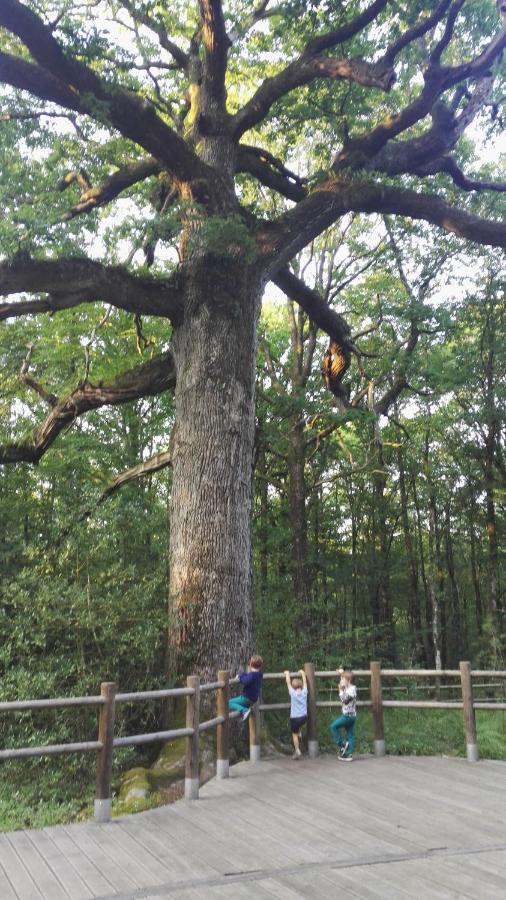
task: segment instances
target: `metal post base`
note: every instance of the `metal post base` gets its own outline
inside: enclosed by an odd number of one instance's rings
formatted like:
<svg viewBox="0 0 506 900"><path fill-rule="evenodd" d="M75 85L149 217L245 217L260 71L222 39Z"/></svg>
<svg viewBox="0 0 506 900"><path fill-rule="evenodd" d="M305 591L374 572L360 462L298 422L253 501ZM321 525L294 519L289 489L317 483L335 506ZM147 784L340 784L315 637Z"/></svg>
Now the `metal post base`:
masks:
<svg viewBox="0 0 506 900"><path fill-rule="evenodd" d="M222 779L229 777L229 760L223 759L217 759L216 766L216 774L217 778Z"/></svg>
<svg viewBox="0 0 506 900"><path fill-rule="evenodd" d="M319 752L319 745L318 741L314 740L310 740L308 743L308 752L309 758L313 759L317 757Z"/></svg>
<svg viewBox="0 0 506 900"><path fill-rule="evenodd" d="M107 799L95 799L94 804L94 817L96 822L102 823L110 821L111 817L111 798Z"/></svg>
<svg viewBox="0 0 506 900"><path fill-rule="evenodd" d="M256 763L260 761L260 749L261 751L260 745L250 744L250 762Z"/></svg>
<svg viewBox="0 0 506 900"><path fill-rule="evenodd" d="M199 778L185 778L185 800L194 800L198 799L199 795Z"/></svg>
<svg viewBox="0 0 506 900"><path fill-rule="evenodd" d="M478 744L469 744L469 742L466 746L467 758L468 761L474 762L478 761L479 757Z"/></svg>
<svg viewBox="0 0 506 900"><path fill-rule="evenodd" d="M377 757L381 757L385 756L386 752L385 745L385 740L374 740L374 755Z"/></svg>

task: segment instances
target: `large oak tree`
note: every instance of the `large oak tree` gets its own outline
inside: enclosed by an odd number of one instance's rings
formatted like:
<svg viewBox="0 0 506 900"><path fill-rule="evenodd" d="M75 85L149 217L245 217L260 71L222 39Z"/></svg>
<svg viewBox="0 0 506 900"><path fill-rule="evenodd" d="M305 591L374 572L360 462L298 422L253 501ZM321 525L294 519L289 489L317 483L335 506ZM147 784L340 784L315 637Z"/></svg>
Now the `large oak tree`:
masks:
<svg viewBox="0 0 506 900"><path fill-rule="evenodd" d="M254 393L256 330L265 283L272 280L336 345L345 360L359 354L346 321L289 268L295 254L349 213L384 214L421 220L469 241L506 249L506 227L496 202L506 184L464 171L461 139L466 129L488 109L498 118L496 89L506 34L492 3L457 0L434 2L268 2L155 0L37 0L0 0L2 122L18 172L38 139L44 147L67 133L59 123L67 121L82 149L83 164L63 174L54 197L55 220L46 228L23 227L21 208L28 201L12 190L4 203L13 224L0 267L0 294L12 298L0 306L0 319L11 320L101 302L133 314L142 341L141 315L165 319L171 347L141 364L95 384L88 369L70 393L59 396L31 374L28 355L20 377L50 409L31 437L0 447L0 463L37 463L65 428L88 410L174 389L175 423L168 450L153 460L153 469L170 462L173 468L170 520L170 634L174 668L191 667L204 672L239 663L251 648L253 630L250 522L254 436ZM101 237L98 210L127 195L138 203L140 218L148 200L144 183L156 183L156 225L144 238L145 261L133 252L121 266L105 251L102 260L67 250L62 228L72 230L83 215ZM164 223L177 247L177 265L163 250ZM91 178L84 161L93 156L102 178ZM487 213L475 215L473 198L487 198ZM306 163L309 132L315 141L312 168ZM62 197L79 188L81 193L62 211ZM334 385L340 403L347 404L347 393Z"/></svg>

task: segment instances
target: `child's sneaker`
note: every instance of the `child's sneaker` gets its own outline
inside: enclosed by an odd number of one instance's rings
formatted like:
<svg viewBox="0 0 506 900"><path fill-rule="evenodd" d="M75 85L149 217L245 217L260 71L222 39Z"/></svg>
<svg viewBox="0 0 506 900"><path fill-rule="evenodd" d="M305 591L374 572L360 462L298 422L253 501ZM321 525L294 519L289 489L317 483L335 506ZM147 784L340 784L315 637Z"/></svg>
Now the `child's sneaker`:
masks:
<svg viewBox="0 0 506 900"><path fill-rule="evenodd" d="M340 746L339 753L339 757L342 758L346 755L349 746L349 742L346 741L343 745Z"/></svg>
<svg viewBox="0 0 506 900"><path fill-rule="evenodd" d="M251 711L251 708L247 708L242 712L241 717L242 721L246 721L250 715Z"/></svg>
<svg viewBox="0 0 506 900"><path fill-rule="evenodd" d="M341 761L345 761L349 762L353 760L353 759L352 755L341 755L338 757Z"/></svg>
<svg viewBox="0 0 506 900"><path fill-rule="evenodd" d="M297 760L301 758L302 756L302 752L299 750L295 750L292 756L292 759Z"/></svg>

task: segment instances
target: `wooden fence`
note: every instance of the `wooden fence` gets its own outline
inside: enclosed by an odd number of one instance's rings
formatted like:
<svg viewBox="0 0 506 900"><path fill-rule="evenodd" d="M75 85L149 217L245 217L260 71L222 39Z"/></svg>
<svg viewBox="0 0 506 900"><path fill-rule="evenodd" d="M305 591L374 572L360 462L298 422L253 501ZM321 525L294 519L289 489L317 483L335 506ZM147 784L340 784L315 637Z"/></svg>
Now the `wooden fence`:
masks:
<svg viewBox="0 0 506 900"><path fill-rule="evenodd" d="M238 679L230 679L228 671L219 670L216 682L201 684L198 676L188 676L186 687L127 693L118 693L116 683L102 683L100 695L94 696L0 702L0 713L56 708L94 706L99 709L97 740L62 744L0 750L0 761L4 760L95 751L97 755L95 817L100 822L109 821L111 813L112 752L117 748L171 740L182 737L186 738L185 771L185 798L197 800L199 793L199 734L216 729L216 773L218 778L227 778L229 773L229 722L241 713L228 711L230 688ZM467 757L470 761L479 760L475 718L475 709L506 710L506 702L482 702L473 699L473 680L492 677L504 683L506 671L472 670L469 662L461 662L458 670L382 669L380 663L372 661L368 670L355 670L354 676L370 678L370 700L358 700L357 705L372 710L374 754L381 757L386 753L383 717L383 708L462 709ZM186 727L150 733L115 737L115 712L117 704L170 698L186 697ZM413 679L459 678L461 700L388 700L383 698L382 679L399 677ZM335 671L316 671L312 662L304 665L308 686L308 714L307 731L309 756L314 759L318 755L317 709L339 705L339 699L322 701L318 699L317 680L340 678ZM248 722L249 732L250 761L260 761L260 714L273 710L290 709L290 702L268 703L259 702L252 707ZM216 696L216 717L200 722L200 697L205 692L214 692ZM284 673L264 673L264 682L284 679Z"/></svg>

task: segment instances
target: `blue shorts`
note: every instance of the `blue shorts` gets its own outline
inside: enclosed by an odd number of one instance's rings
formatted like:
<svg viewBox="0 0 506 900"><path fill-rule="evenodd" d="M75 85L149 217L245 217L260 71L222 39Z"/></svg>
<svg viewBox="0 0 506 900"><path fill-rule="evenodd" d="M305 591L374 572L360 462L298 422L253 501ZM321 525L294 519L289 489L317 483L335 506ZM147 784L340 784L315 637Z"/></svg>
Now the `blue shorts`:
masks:
<svg viewBox="0 0 506 900"><path fill-rule="evenodd" d="M292 733L298 733L302 727L306 724L307 720L307 715L305 716L290 718L290 727Z"/></svg>

